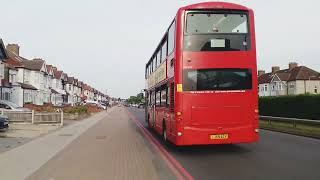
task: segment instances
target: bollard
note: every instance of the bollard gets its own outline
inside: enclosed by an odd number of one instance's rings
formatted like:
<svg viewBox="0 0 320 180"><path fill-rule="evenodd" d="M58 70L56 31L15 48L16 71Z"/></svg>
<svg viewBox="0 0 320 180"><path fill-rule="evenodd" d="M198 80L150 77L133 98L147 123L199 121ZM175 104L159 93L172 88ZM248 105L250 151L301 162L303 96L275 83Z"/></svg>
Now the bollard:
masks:
<svg viewBox="0 0 320 180"><path fill-rule="evenodd" d="M32 112L31 123L34 124L34 110L32 110Z"/></svg>
<svg viewBox="0 0 320 180"><path fill-rule="evenodd" d="M63 111L61 111L61 120L60 125L63 126L63 122L64 116Z"/></svg>

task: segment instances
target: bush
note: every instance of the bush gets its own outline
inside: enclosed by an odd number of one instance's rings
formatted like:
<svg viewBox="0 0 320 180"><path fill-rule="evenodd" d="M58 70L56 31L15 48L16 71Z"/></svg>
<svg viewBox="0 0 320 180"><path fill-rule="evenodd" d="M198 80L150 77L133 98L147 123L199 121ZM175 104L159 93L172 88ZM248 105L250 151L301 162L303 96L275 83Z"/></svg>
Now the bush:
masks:
<svg viewBox="0 0 320 180"><path fill-rule="evenodd" d="M88 108L85 106L78 106L74 107L66 107L64 110L65 113L76 114L76 113L81 114L88 113Z"/></svg>
<svg viewBox="0 0 320 180"><path fill-rule="evenodd" d="M314 95L306 94L308 95L289 96L267 97L260 97L259 100L259 107L260 115L269 116L286 117L293 118L316 119L320 119L320 95Z"/></svg>

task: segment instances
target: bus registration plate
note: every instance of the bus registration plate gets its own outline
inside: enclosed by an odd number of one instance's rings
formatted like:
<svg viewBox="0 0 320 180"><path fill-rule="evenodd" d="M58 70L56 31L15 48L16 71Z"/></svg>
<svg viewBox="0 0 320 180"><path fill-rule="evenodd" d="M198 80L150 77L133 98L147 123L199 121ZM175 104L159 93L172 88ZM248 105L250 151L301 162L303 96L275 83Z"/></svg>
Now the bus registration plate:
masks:
<svg viewBox="0 0 320 180"><path fill-rule="evenodd" d="M210 139L212 140L223 139L228 139L229 135L227 134L217 134L213 135L210 135Z"/></svg>

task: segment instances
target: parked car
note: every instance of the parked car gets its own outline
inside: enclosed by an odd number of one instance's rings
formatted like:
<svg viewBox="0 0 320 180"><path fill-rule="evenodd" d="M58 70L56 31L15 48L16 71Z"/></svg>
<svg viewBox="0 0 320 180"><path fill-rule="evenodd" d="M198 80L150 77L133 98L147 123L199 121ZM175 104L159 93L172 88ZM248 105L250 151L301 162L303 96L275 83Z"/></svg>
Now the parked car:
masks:
<svg viewBox="0 0 320 180"><path fill-rule="evenodd" d="M9 124L8 117L3 115L0 115L0 131L4 131L9 128Z"/></svg>
<svg viewBox="0 0 320 180"><path fill-rule="evenodd" d="M30 109L18 106L18 105L12 102L4 100L0 100L0 112L1 110L6 111L31 111Z"/></svg>
<svg viewBox="0 0 320 180"><path fill-rule="evenodd" d="M102 104L97 101L86 101L85 105L86 104L87 105L91 105L101 108L105 110L106 108L106 106Z"/></svg>

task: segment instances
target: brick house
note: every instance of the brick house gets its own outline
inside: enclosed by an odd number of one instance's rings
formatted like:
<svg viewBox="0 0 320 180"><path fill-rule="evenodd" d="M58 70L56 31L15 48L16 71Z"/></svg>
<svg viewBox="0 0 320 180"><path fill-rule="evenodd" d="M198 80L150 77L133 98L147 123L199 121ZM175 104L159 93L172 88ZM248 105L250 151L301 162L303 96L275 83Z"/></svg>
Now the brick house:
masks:
<svg viewBox="0 0 320 180"><path fill-rule="evenodd" d="M63 83L62 85L63 79L63 72L58 70L56 67L52 67L54 76L53 76L51 92L52 92L51 101L53 105L57 106L61 106L63 103L63 95L66 95L66 93L63 89Z"/></svg>
<svg viewBox="0 0 320 180"><path fill-rule="evenodd" d="M276 66L272 67L272 71L269 73L265 73L265 71L259 70L258 74L259 86L259 96L272 96L291 95L308 94L306 93L313 94L320 94L320 73L305 66L300 66L296 63L290 63L287 69L280 70L280 67Z"/></svg>
<svg viewBox="0 0 320 180"><path fill-rule="evenodd" d="M24 106L27 103L31 103L40 105L44 104L40 96L40 90L32 84L36 82L35 76L40 79L40 69L38 73L33 72L36 71L34 65L38 63L43 64L38 62L31 62L25 58L21 57L19 52L21 48L16 44L8 44L6 48L8 58L6 62L8 69L8 76L9 86L11 86L11 96L10 101L11 101L20 106ZM38 85L36 86L40 87L40 80L37 79ZM43 69L44 74L46 69Z"/></svg>
<svg viewBox="0 0 320 180"><path fill-rule="evenodd" d="M75 95L74 88L74 77L68 77L67 81L66 82L66 91L69 95L68 102L68 104L71 104L72 106L76 103L76 99L77 99Z"/></svg>

